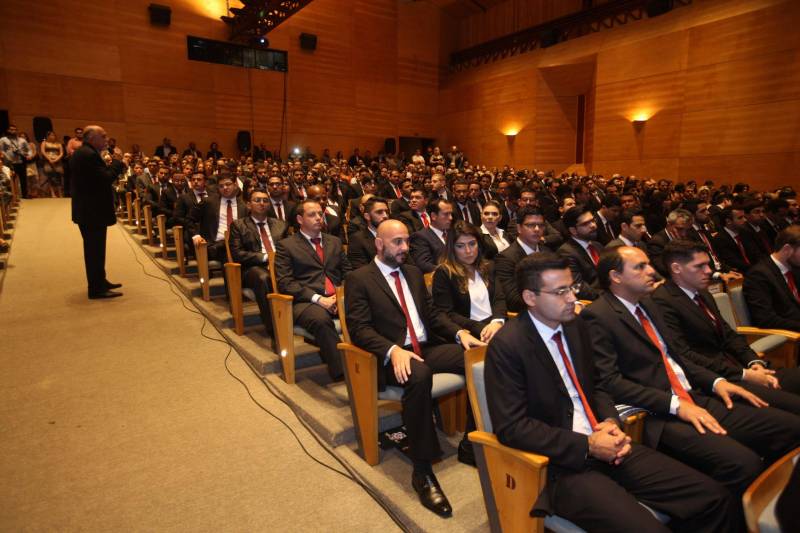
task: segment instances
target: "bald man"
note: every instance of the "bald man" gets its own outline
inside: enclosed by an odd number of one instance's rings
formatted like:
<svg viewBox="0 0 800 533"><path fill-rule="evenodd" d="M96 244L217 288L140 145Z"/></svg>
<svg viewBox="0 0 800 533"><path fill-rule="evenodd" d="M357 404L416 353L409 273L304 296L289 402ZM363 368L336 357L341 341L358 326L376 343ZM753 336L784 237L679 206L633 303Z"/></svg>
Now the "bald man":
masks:
<svg viewBox="0 0 800 533"><path fill-rule="evenodd" d="M107 227L116 224L113 183L125 169L122 162L108 157L104 160L100 153L107 148L108 138L106 131L101 126L91 125L84 128L83 143L73 154L70 161L71 176L72 221L79 226L83 240L83 248L89 299L106 299L122 296L121 292L112 291L122 285L106 280L105 260Z"/></svg>
<svg viewBox="0 0 800 533"><path fill-rule="evenodd" d="M376 256L371 262L347 275L345 302L348 320L348 329L355 345L372 353L378 361L378 386L381 391L388 385L403 387L402 416L407 433L413 466L412 485L424 506L441 516L451 516L452 509L432 470L431 462L442 455L433 420L432 375L436 373L464 374L463 349L483 344L450 320L446 314L435 310L420 269L406 263L409 256L409 236L407 228L401 221L388 219L379 224L375 240ZM471 445L465 435L475 428L471 411L467 405L467 428L458 451L459 461L474 465Z"/></svg>

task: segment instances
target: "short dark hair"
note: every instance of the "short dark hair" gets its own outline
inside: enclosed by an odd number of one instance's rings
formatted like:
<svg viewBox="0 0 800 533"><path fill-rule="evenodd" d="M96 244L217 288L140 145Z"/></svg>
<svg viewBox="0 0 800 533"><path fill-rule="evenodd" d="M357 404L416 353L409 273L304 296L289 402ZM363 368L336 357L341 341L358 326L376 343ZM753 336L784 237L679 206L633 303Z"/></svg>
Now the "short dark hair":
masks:
<svg viewBox="0 0 800 533"><path fill-rule="evenodd" d="M304 216L305 205L309 203L314 203L318 206L321 206L320 202L316 200L310 199L306 199L298 203L296 207L296 214L298 214L302 216Z"/></svg>
<svg viewBox="0 0 800 533"><path fill-rule="evenodd" d="M643 216L642 210L638 208L633 208L631 209L627 209L622 212L619 219L620 224L624 223L628 225L632 224L632 218L636 216Z"/></svg>
<svg viewBox="0 0 800 533"><path fill-rule="evenodd" d="M784 198L775 198L768 201L766 205L766 211L773 214L778 213L779 210L784 209L788 209L789 205L788 201Z"/></svg>
<svg viewBox="0 0 800 533"><path fill-rule="evenodd" d="M602 288L608 290L610 287L610 275L611 271L621 272L624 266L624 261L619 251L620 247L612 247L614 248L604 249L600 256L597 266L598 285Z"/></svg>
<svg viewBox="0 0 800 533"><path fill-rule="evenodd" d="M752 210L763 207L762 203L754 199L752 199L744 202L740 207L746 214L750 214Z"/></svg>
<svg viewBox="0 0 800 533"><path fill-rule="evenodd" d="M674 262L685 264L691 261L696 253L704 253L708 254L708 250L706 246L699 242L688 240L681 240L679 239L668 242L663 249L662 258L662 264L666 270L670 271L670 265Z"/></svg>
<svg viewBox="0 0 800 533"><path fill-rule="evenodd" d="M376 196L372 196L363 203L363 208L365 213L368 213L372 211L374 204L379 203L384 203L388 206L388 202L385 198Z"/></svg>
<svg viewBox="0 0 800 533"><path fill-rule="evenodd" d="M608 195L603 199L602 203L602 207L608 207L606 208L617 207L621 207L621 200L619 196L615 195Z"/></svg>
<svg viewBox="0 0 800 533"><path fill-rule="evenodd" d="M436 198L433 198L433 201L428 201L426 209L429 215L435 214L438 215L441 209L441 205L444 204L452 206L453 205L451 201L440 197Z"/></svg>
<svg viewBox="0 0 800 533"><path fill-rule="evenodd" d="M563 222L566 229L573 228L577 226L577 220L585 213L590 212L589 209L582 205L576 205L565 212L563 216Z"/></svg>
<svg viewBox="0 0 800 533"><path fill-rule="evenodd" d="M788 227L779 232L776 238L775 245L775 249L778 250L787 244L793 247L800 246L800 225L795 224Z"/></svg>
<svg viewBox="0 0 800 533"><path fill-rule="evenodd" d="M526 289L538 294L541 288L541 277L542 273L548 270L561 270L569 268L569 264L566 258L558 256L555 252L543 251L537 253L531 254L522 259L516 266L515 273L517 284L520 294Z"/></svg>
<svg viewBox="0 0 800 533"><path fill-rule="evenodd" d="M540 216L544 217L543 212L539 208L532 206L525 206L517 210L516 215L516 221L518 225L524 224L525 219L529 216Z"/></svg>

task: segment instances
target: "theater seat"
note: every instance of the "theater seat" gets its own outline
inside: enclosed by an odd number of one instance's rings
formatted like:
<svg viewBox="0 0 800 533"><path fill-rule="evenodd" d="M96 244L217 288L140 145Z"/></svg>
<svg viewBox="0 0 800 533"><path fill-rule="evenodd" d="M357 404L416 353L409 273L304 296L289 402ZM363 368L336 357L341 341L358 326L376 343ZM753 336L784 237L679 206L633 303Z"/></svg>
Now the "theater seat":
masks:
<svg viewBox="0 0 800 533"><path fill-rule="evenodd" d="M229 242L229 232L225 231L225 244L227 261L224 265L224 273L226 277L229 303L234 325L234 331L239 335L244 335L244 317L243 298L251 301L255 301L255 293L249 288L242 287L242 275L241 264L233 261L232 255Z"/></svg>
<svg viewBox="0 0 800 533"><path fill-rule="evenodd" d="M485 391L484 366L486 347L478 347L465 352L465 364L469 397L475 418L477 430L468 435L473 445L478 465L478 470L491 530L495 532L542 531L547 530L563 533L575 533L585 531L564 518L554 515L543 518L530 516L530 511L546 483L548 457L512 448L501 444L494 434ZM625 430L635 442L640 442L645 414L645 410L620 404L617 408L621 419L625 421ZM661 523L666 523L670 518L645 506Z"/></svg>
<svg viewBox="0 0 800 533"><path fill-rule="evenodd" d="M797 353L800 334L786 330L764 329L751 326L749 313L743 295L741 286L729 288L729 292L720 292L713 295L722 316L730 327L746 337L752 350L778 367L792 367L797 366Z"/></svg>
<svg viewBox="0 0 800 533"><path fill-rule="evenodd" d="M200 284L202 291L202 297L204 301L210 301L210 279L211 271L218 271L224 268L223 263L215 260L209 261L207 248L209 244L203 239L194 244L196 260Z"/></svg>
<svg viewBox="0 0 800 533"><path fill-rule="evenodd" d="M757 478L751 484L743 495L742 499L747 527L750 532L771 533L777 533L781 532L775 513L775 506L779 497L786 486L800 457L800 446L784 456L769 467Z"/></svg>

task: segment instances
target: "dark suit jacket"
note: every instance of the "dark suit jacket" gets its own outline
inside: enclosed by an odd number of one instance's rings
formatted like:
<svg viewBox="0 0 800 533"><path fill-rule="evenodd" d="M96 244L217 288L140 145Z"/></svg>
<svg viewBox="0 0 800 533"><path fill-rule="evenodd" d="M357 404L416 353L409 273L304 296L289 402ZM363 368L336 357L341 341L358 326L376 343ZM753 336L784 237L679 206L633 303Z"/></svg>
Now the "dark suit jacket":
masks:
<svg viewBox="0 0 800 533"><path fill-rule="evenodd" d="M229 244L233 261L241 264L243 269L254 266L269 267L261 250L262 243L259 230L251 215L237 220L231 226L229 236ZM288 228L286 223L277 219L267 217L266 221L268 230L275 245L286 236Z"/></svg>
<svg viewBox="0 0 800 533"><path fill-rule="evenodd" d="M170 184L163 193L161 193L159 200L159 213L162 213L166 215L166 223L168 228L170 228L177 224L175 217L175 209L179 197L186 189L180 192L171 184Z"/></svg>
<svg viewBox="0 0 800 533"><path fill-rule="evenodd" d="M508 311L515 312L519 312L523 311L527 308L523 301L516 282L515 269L517 264L526 257L525 251L515 239L509 247L495 257L495 274L496 284L501 287L504 294Z"/></svg>
<svg viewBox="0 0 800 533"><path fill-rule="evenodd" d="M324 214L325 218L325 228L324 232L330 235L336 236L341 239L341 234L342 230L341 225L341 218L337 216L331 214L326 211Z"/></svg>
<svg viewBox="0 0 800 533"><path fill-rule="evenodd" d="M411 209L409 205L407 200L402 196L401 198L393 200L390 207L390 213L393 218L403 212L410 211Z"/></svg>
<svg viewBox="0 0 800 533"><path fill-rule="evenodd" d="M124 170L124 166L119 160L113 160L110 165L106 165L98 152L89 143L85 143L76 150L70 158L69 166L71 177L71 218L74 223L85 226L98 227L110 226L116 224L116 217L114 205L114 192L113 183Z"/></svg>
<svg viewBox="0 0 800 533"><path fill-rule="evenodd" d="M596 377L602 389L611 395L616 403L623 403L647 409L656 416L649 417L645 426L644 444L653 447L657 446L663 427L663 417L668 417L672 391L659 349L652 343L639 322L611 292L606 292L584 309L578 317L588 324L594 355ZM641 305L666 344L670 356L681 366L693 388L711 392L714 381L718 375L682 357L675 345L671 333L658 308L651 300L645 298ZM701 406L705 405L701 398L693 394L693 398Z"/></svg>
<svg viewBox="0 0 800 533"><path fill-rule="evenodd" d="M192 235L196 234L196 224L192 218L192 212L198 204L196 193L191 189L186 189L178 198L174 209L173 216L174 225L181 225L184 229L184 234L187 239L190 239Z"/></svg>
<svg viewBox="0 0 800 533"><path fill-rule="evenodd" d="M465 206L469 213L472 218L472 224L478 227L481 225L481 214L479 206L474 202L467 200ZM464 219L463 214L461 211L461 207L458 203L454 201L453 221L462 220Z"/></svg>
<svg viewBox="0 0 800 533"><path fill-rule="evenodd" d="M161 213L161 204L160 199L162 195L162 187L160 183L153 183L146 189L144 197L144 205L150 205L152 209L152 214L154 217ZM167 184L167 188L171 185ZM165 186L164 190L166 190Z"/></svg>
<svg viewBox="0 0 800 533"><path fill-rule="evenodd" d="M393 345L404 347L407 331L402 309L387 281L374 261L348 274L346 282L346 306L348 330L355 345L373 354L378 360L378 377L380 390L385 390L385 374L382 370L386 354ZM424 279L421 271L413 265L402 265L401 270L406 280L419 316L425 327L428 343L436 344L446 342L452 342L457 332L461 329L445 314L434 308L430 294L425 286Z"/></svg>
<svg viewBox="0 0 800 533"><path fill-rule="evenodd" d="M774 244L774 238L770 237L761 225L755 227L749 224L746 227L746 232L758 250L761 256L767 255L773 252Z"/></svg>
<svg viewBox="0 0 800 533"><path fill-rule="evenodd" d="M296 216L295 218L296 210L296 203L288 200L282 202L283 211L286 222L288 226L292 226L296 225ZM272 203L270 202L267 213L268 217L273 218L278 218L277 213Z"/></svg>
<svg viewBox="0 0 800 533"><path fill-rule="evenodd" d="M306 239L300 231L278 242L275 259L275 265L278 287L280 292L294 297L293 311L296 317L311 304L312 297L316 294L324 295L325 289L325 275L335 284L340 286L345 276L351 269L339 238L321 232L324 262L321 262L313 246Z"/></svg>
<svg viewBox="0 0 800 533"><path fill-rule="evenodd" d="M743 290L752 323L758 327L784 329L800 332L800 305L791 293L784 277L770 256L766 256L749 270L744 280ZM800 268L792 268L795 282L800 284Z"/></svg>
<svg viewBox="0 0 800 533"><path fill-rule="evenodd" d="M436 268L438 264L438 259L445 246L443 242L434 232L431 228L425 228L410 235L410 254L416 266L420 268L424 273L433 272Z"/></svg>
<svg viewBox="0 0 800 533"><path fill-rule="evenodd" d="M593 300L597 298L601 291L596 287L597 279L597 271L591 257L583 247L574 239L570 238L558 249L558 254L567 259L575 283L580 283L581 287L578 297L581 299ZM593 241L591 243L596 249L598 254L602 253L603 247L599 242Z"/></svg>
<svg viewBox="0 0 800 533"><path fill-rule="evenodd" d="M746 232L741 232L740 235L745 252L749 261L749 265L745 260L741 254L736 242L723 227L717 234L712 243L720 261L728 265L732 268L742 273L747 273L752 265L756 264L760 258L761 254L753 237Z"/></svg>
<svg viewBox="0 0 800 533"><path fill-rule="evenodd" d="M608 221L611 228L611 233L608 232L603 224L599 214L594 213L594 219L597 225L596 240L605 246L609 242L617 237L619 233L619 227L613 222Z"/></svg>
<svg viewBox="0 0 800 533"><path fill-rule="evenodd" d="M485 383L487 400L494 432L500 442L510 447L549 456L548 481L556 478L562 473L581 472L586 466L588 447L588 436L573 431L573 404L563 380L551 355L528 314L524 312L517 318L509 321L495 336L489 345L485 362ZM586 327L577 320L563 325L564 335L576 374L589 404L598 420L611 419L620 424L612 397L595 385L592 347ZM542 507L541 496L535 507Z"/></svg>
<svg viewBox="0 0 800 533"><path fill-rule="evenodd" d="M215 242L219 226L219 220L221 205L227 200L218 195L214 194L208 196L204 201L193 206L190 216L193 222L194 234L199 234L209 243ZM236 219L245 218L248 214L247 206L238 196L235 200L237 207Z"/></svg>
<svg viewBox="0 0 800 533"><path fill-rule="evenodd" d="M666 244L670 242L670 239L665 228L652 236L647 242L647 253L651 261L652 266L663 276L667 276L669 275L663 263L662 258L663 251Z"/></svg>
<svg viewBox="0 0 800 533"><path fill-rule="evenodd" d="M760 223L762 231L765 231L768 238L770 242L774 244L777 234L784 229L789 225L782 219L776 223L767 217Z"/></svg>
<svg viewBox="0 0 800 533"><path fill-rule="evenodd" d="M732 330L722 316L711 294L706 291L698 292L709 310L715 315L720 326L719 331L700 307L683 292L681 288L669 279L653 293L652 298L662 312L665 321L672 331L675 347L683 358L687 359L731 381L741 381L742 371L751 362L760 359L750 347L745 338Z"/></svg>
<svg viewBox="0 0 800 533"><path fill-rule="evenodd" d="M481 332L489 320L479 321L470 319L471 299L469 292L462 293L455 279L441 266L434 271L432 290L433 301L436 308L448 315L450 319L464 329L468 329L473 336L479 339ZM494 266L490 263L490 268L484 281L488 281L487 289L489 294L492 312L490 319L507 319L507 312L505 300L502 288L498 286L495 279Z"/></svg>
<svg viewBox="0 0 800 533"><path fill-rule="evenodd" d="M351 235L348 246L348 258L351 264L351 268L355 270L365 265L374 259L376 255L375 236L367 229L365 228Z"/></svg>
<svg viewBox="0 0 800 533"><path fill-rule="evenodd" d="M410 235L425 228L424 225L417 211L407 210L392 216L392 217L404 223L407 227Z"/></svg>
<svg viewBox="0 0 800 533"><path fill-rule="evenodd" d="M154 152L155 156L161 159L166 159L170 155L174 153L178 153L177 149L172 145L168 145L171 151L165 155L164 144L157 146Z"/></svg>
<svg viewBox="0 0 800 533"><path fill-rule="evenodd" d="M393 186L389 181L380 186L377 192L379 196L384 198L388 200L397 200L398 198Z"/></svg>

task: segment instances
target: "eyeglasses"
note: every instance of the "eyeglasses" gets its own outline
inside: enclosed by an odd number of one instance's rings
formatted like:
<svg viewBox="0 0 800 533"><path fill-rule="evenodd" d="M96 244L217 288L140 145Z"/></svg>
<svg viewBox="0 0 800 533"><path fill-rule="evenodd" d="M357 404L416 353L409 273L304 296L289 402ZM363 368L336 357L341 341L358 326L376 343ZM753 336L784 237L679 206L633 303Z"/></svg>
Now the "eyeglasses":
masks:
<svg viewBox="0 0 800 533"><path fill-rule="evenodd" d="M570 293L577 295L580 290L581 286L580 282L573 285L550 291L541 289L538 290L539 293L551 294L559 297L563 297Z"/></svg>

